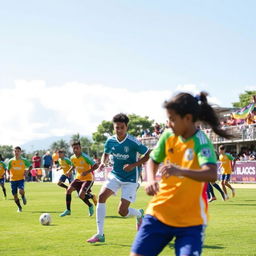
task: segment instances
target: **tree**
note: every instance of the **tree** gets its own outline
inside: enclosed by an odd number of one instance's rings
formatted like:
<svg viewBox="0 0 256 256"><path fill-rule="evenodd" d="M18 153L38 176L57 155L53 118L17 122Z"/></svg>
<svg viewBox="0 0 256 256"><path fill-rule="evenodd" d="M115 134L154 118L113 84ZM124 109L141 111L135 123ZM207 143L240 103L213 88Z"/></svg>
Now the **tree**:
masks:
<svg viewBox="0 0 256 256"><path fill-rule="evenodd" d="M113 135L113 125L111 121L107 121L103 120L101 124L97 127L97 131L94 133L93 134L93 141L96 143L100 144L104 143L109 136Z"/></svg>
<svg viewBox="0 0 256 256"><path fill-rule="evenodd" d="M253 96L256 95L256 91L245 91L245 93L241 93L239 96L239 102L236 102L232 103L234 108L235 107L241 108L247 106L248 104L253 102L254 98Z"/></svg>
<svg viewBox="0 0 256 256"><path fill-rule="evenodd" d="M2 155L3 159L9 158L7 159L9 159L13 157L13 147L10 145L1 145L0 148L0 154Z"/></svg>
<svg viewBox="0 0 256 256"><path fill-rule="evenodd" d="M64 149L68 155L70 147L70 146L65 140L61 139L57 141L56 141L51 144L50 149L53 151L60 149Z"/></svg>

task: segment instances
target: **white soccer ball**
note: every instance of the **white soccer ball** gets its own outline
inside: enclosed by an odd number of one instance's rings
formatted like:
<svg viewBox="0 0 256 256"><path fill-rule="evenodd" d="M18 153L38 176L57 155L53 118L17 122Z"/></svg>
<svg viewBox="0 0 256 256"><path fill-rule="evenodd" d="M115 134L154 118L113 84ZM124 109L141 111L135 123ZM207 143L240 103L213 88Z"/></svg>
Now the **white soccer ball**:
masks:
<svg viewBox="0 0 256 256"><path fill-rule="evenodd" d="M39 222L43 225L50 225L51 223L51 215L48 213L45 213L41 214L41 215L39 219Z"/></svg>

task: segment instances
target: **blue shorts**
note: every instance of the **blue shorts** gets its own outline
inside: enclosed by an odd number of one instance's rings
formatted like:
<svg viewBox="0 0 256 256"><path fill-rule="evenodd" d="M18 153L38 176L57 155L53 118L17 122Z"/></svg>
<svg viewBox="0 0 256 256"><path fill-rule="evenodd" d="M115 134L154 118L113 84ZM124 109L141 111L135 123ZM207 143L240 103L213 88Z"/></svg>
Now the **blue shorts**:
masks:
<svg viewBox="0 0 256 256"><path fill-rule="evenodd" d="M171 240L175 237L175 250L176 256L185 255L201 255L203 243L205 226L201 225L188 227L175 227L169 226L164 224L154 217L150 215L145 215L143 222L135 238L131 251L134 253L146 256L153 256L158 255Z"/></svg>
<svg viewBox="0 0 256 256"><path fill-rule="evenodd" d="M60 179L58 180L64 183L66 180L67 178L70 184L71 182L71 178L66 176L67 175L62 174L64 175L61 175Z"/></svg>
<svg viewBox="0 0 256 256"><path fill-rule="evenodd" d="M23 190L24 190L24 180L20 180L16 181L10 181L11 185L12 194L15 195L17 194L18 189Z"/></svg>
<svg viewBox="0 0 256 256"><path fill-rule="evenodd" d="M221 179L221 181L230 181L230 178L231 174L222 174Z"/></svg>
<svg viewBox="0 0 256 256"><path fill-rule="evenodd" d="M4 184L5 182L4 178L1 178L0 180L0 184Z"/></svg>

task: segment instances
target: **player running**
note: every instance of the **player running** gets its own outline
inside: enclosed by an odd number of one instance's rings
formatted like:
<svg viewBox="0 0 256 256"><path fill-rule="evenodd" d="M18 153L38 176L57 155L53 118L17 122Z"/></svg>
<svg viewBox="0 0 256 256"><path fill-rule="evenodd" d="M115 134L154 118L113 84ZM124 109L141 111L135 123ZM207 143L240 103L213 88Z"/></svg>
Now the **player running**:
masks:
<svg viewBox="0 0 256 256"><path fill-rule="evenodd" d="M2 155L0 155L0 186L2 187L3 195L4 193L4 198L7 199L7 197L5 185L5 178L7 166L6 165L3 161Z"/></svg>
<svg viewBox="0 0 256 256"><path fill-rule="evenodd" d="M32 166L30 162L25 158L21 157L21 148L18 146L14 148L14 157L9 160L8 166L7 168L10 179L12 193L14 197L14 200L18 208L17 212L22 212L22 208L20 204L20 201L18 197L18 189L20 194L24 205L27 205L27 201L25 196L24 181L25 183L26 169L28 168L27 172L29 172L32 168Z"/></svg>
<svg viewBox="0 0 256 256"><path fill-rule="evenodd" d="M65 151L63 150L58 150L58 154L59 158L58 159L58 163L59 167L57 167L56 171L62 170L63 172L63 173L60 178L57 184L57 185L66 189L68 189L68 187L65 183L65 182L67 179L70 185L71 181L71 175L73 175L69 172L68 172L72 166L72 163L69 158L65 157Z"/></svg>
<svg viewBox="0 0 256 256"><path fill-rule="evenodd" d="M76 190L80 198L89 208L89 216L92 216L94 213L94 209L93 204L90 203L89 199L92 199L95 205L97 204L96 196L91 194L91 188L94 182L93 180L93 176L92 172L98 168L98 164L97 164L86 154L81 151L81 146L79 141L72 143L72 146L74 154L71 158L72 166L66 174L66 175L70 175L75 168L76 174L76 178L71 183L66 191L66 209L59 217L63 217L67 215L71 215L71 196L72 192Z"/></svg>
<svg viewBox="0 0 256 256"><path fill-rule="evenodd" d="M127 133L129 119L126 115L121 113L113 117L113 122L114 130L116 134L108 139L105 144L104 151L99 168L99 172L104 168L109 159L110 154L113 158L113 169L109 174L107 182L103 185L99 195L99 201L97 207L96 221L97 225L97 234L96 234L86 241L90 243L101 242L105 242L104 229L104 221L106 213L106 202L109 197L115 194L121 187L121 198L118 209L119 214L124 217L128 217L135 216L137 221L137 230L139 227L143 217L143 210L134 209L129 207L131 203L135 201L137 188L138 188L139 171L139 167L149 159L149 151L147 147L140 142L134 137L128 134ZM137 155L138 153L144 155L139 161Z"/></svg>
<svg viewBox="0 0 256 256"><path fill-rule="evenodd" d="M216 157L213 146L208 138L202 131L197 129L195 122L199 120L209 124L215 133L223 137L228 138L232 137L224 131L220 129L219 121L213 109L207 102L207 98L205 93L201 93L199 97L194 97L187 93L179 93L178 95L164 104L169 121L169 128L161 136L156 147L152 152L147 167L147 172L148 182L146 186L146 194L155 196L150 202L148 207L141 227L136 237L131 250L131 256L153 256L158 255L169 242L175 237L175 250L176 256L201 255L204 236L205 226L207 223L207 211L208 205L206 193L207 182L214 182L217 178L217 172ZM160 163L163 163L159 170L162 177L159 184L156 180L155 176Z"/></svg>

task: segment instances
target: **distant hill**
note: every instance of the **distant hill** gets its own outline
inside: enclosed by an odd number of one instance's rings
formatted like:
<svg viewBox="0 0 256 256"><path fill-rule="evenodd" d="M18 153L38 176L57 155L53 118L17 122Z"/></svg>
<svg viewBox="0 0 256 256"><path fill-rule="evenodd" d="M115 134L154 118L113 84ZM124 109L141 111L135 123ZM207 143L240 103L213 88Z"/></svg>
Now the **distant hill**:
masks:
<svg viewBox="0 0 256 256"><path fill-rule="evenodd" d="M68 142L70 141L72 135L67 135L65 136L55 136L42 139L37 140L33 140L26 143L20 146L24 149L27 153L33 152L36 150L45 150L49 149L52 143L54 142L62 139Z"/></svg>

